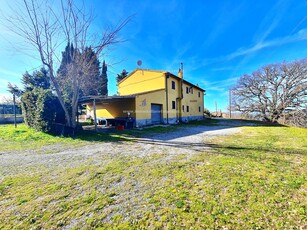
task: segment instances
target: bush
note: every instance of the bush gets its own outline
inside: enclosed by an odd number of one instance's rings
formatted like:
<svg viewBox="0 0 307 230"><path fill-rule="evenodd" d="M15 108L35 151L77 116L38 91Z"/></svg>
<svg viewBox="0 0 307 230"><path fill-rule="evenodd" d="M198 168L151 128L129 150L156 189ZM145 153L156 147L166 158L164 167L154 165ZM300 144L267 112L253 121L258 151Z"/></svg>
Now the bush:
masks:
<svg viewBox="0 0 307 230"><path fill-rule="evenodd" d="M48 75L48 71L44 69L39 70L41 71L34 71L31 75L27 72L23 75L22 82L24 90L20 90L16 87L11 89L17 92L21 95L21 105L26 125L38 131L49 132L51 131L53 123L65 123L65 115L57 97L53 94Z"/></svg>
<svg viewBox="0 0 307 230"><path fill-rule="evenodd" d="M204 108L204 115L211 117L211 115L210 111L206 108Z"/></svg>
<svg viewBox="0 0 307 230"><path fill-rule="evenodd" d="M55 121L58 107L57 104L58 99L53 95L51 89L45 89L37 87L30 91L26 91L21 97L22 107L25 119L25 123L30 127L34 128L38 131L48 132L51 130L52 124Z"/></svg>

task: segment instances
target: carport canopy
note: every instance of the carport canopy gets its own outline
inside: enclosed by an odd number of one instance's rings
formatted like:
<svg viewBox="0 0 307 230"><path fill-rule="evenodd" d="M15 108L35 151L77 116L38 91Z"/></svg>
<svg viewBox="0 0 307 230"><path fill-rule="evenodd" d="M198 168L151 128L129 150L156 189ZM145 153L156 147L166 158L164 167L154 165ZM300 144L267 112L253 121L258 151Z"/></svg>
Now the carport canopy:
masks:
<svg viewBox="0 0 307 230"><path fill-rule="evenodd" d="M122 102L123 104L124 105L127 100L128 99L134 100L135 98L135 96L131 95L133 96L89 96L81 97L78 102L79 105L86 104L91 104L93 105L94 119L96 121L97 118L96 113L96 105L97 103L102 104L116 104ZM94 121L95 125L95 129L97 129L97 125Z"/></svg>

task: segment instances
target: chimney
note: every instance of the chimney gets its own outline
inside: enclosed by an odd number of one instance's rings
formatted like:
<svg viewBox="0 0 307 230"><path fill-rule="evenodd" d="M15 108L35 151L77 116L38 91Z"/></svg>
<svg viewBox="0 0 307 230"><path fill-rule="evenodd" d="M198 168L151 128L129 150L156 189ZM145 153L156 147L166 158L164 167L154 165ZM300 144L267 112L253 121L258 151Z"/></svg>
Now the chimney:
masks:
<svg viewBox="0 0 307 230"><path fill-rule="evenodd" d="M180 66L178 73L178 77L181 78L183 78L183 63L181 63Z"/></svg>

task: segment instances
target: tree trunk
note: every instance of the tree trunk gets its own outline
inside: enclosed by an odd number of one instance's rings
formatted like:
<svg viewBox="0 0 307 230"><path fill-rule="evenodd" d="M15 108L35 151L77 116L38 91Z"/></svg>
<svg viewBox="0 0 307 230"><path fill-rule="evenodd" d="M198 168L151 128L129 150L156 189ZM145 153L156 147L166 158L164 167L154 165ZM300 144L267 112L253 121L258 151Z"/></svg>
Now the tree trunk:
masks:
<svg viewBox="0 0 307 230"><path fill-rule="evenodd" d="M50 74L50 78L53 85L57 94L59 101L64 111L65 115L66 125L70 127L74 127L72 125L72 119L69 113L69 112L66 107L63 98L62 93L61 93L59 85L58 85L54 76L53 69L48 65L46 66L48 67Z"/></svg>

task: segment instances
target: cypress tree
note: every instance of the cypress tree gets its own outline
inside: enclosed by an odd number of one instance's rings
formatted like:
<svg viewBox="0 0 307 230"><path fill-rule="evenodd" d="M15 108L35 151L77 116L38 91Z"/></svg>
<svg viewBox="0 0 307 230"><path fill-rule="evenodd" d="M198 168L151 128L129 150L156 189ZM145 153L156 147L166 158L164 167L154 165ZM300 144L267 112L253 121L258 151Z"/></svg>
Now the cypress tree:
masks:
<svg viewBox="0 0 307 230"><path fill-rule="evenodd" d="M99 93L99 94L103 96L107 96L108 94L108 81L107 70L107 66L104 60L102 66L101 80L100 85L101 89Z"/></svg>

